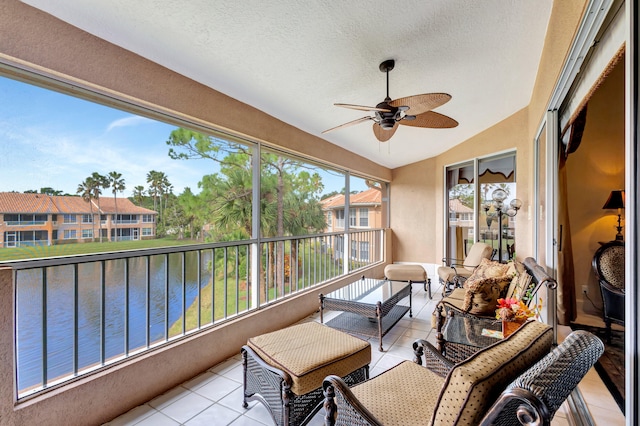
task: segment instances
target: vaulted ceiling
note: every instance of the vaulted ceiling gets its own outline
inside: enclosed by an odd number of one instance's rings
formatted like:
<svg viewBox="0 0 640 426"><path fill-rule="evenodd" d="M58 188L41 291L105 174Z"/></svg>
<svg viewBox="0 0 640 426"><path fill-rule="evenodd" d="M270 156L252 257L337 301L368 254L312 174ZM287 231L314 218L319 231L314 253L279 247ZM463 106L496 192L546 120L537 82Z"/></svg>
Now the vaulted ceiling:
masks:
<svg viewBox="0 0 640 426"><path fill-rule="evenodd" d="M82 0L22 0L73 25L261 110L298 128L388 167L393 168L438 155L509 116L529 104L537 72L553 0L406 0L402 2L371 0L337 1L250 0L246 1L216 0L112 0L99 2ZM372 114L333 106L336 102L374 106L386 97L386 76L378 68L385 59L396 59L395 69L390 72L390 97L394 99L423 93L442 92L450 94L453 99L434 110L458 120L460 126L450 129L431 129L401 126L389 142L381 143L374 137L371 120L322 135L323 130Z"/></svg>

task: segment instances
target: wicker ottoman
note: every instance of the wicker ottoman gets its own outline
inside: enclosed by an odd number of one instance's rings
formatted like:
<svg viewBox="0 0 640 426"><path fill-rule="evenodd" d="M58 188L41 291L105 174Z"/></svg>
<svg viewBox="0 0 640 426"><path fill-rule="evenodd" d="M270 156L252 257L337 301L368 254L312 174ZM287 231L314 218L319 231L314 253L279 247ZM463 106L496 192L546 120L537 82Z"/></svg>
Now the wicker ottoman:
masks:
<svg viewBox="0 0 640 426"><path fill-rule="evenodd" d="M308 322L251 338L241 350L244 369L244 390L243 407L248 407L247 402L253 400L261 401L268 409L277 425L290 426L307 424L320 409L324 398L322 390L322 380L329 374L341 376L350 386L368 379L371 356L370 344L366 341L316 322Z"/></svg>
<svg viewBox="0 0 640 426"><path fill-rule="evenodd" d="M428 293L429 300L432 298L431 291L431 283L424 268L422 266L413 264L390 264L385 266L384 273L385 278L392 281L406 281L412 283L423 283L424 290Z"/></svg>

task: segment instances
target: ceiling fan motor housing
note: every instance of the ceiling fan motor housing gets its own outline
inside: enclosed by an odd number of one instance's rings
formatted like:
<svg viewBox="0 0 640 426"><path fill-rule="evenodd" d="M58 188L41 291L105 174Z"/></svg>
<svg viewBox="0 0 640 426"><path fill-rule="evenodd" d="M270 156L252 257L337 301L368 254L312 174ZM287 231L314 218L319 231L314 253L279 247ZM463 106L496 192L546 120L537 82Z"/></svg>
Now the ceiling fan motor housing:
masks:
<svg viewBox="0 0 640 426"><path fill-rule="evenodd" d="M392 99L388 98L383 102L379 103L376 107L382 109L386 109L389 111L376 111L375 114L377 116L377 120L376 120L381 127L386 130L391 130L395 126L397 121L400 119L399 115L401 110L400 108L391 106L387 103Z"/></svg>

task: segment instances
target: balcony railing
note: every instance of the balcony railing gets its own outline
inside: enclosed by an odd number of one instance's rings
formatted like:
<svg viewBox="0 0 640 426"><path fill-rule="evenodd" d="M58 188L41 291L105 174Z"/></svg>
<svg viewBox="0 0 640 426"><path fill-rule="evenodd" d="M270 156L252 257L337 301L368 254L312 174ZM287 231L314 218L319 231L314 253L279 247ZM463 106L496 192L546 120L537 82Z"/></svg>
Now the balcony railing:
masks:
<svg viewBox="0 0 640 426"><path fill-rule="evenodd" d="M36 225L40 226L45 224L48 221L44 220L36 220L32 221L5 221L6 226L31 226Z"/></svg>
<svg viewBox="0 0 640 426"><path fill-rule="evenodd" d="M348 273L383 260L384 230L368 230L359 232L326 234L289 238L276 238L99 254L62 258L13 262L16 313L15 324L15 363L17 382L16 396L20 399L113 364L123 359L155 348L185 335L197 332ZM368 242L370 259L345 259L343 244L350 241Z"/></svg>

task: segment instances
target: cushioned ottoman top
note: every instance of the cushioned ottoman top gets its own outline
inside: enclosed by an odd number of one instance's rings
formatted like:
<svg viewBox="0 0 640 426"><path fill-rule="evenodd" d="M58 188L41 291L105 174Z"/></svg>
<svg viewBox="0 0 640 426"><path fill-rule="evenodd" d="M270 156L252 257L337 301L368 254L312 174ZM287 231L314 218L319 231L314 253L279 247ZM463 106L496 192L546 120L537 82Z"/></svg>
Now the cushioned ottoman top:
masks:
<svg viewBox="0 0 640 426"><path fill-rule="evenodd" d="M384 274L387 279L397 281L402 281L423 282L427 280L427 275L425 270L421 265L397 264L390 264L385 267Z"/></svg>
<svg viewBox="0 0 640 426"><path fill-rule="evenodd" d="M246 344L266 363L287 372L292 378L292 392L298 395L302 395L314 390L322 385L322 380L328 375L332 374L343 377L364 366L368 365L371 360L371 350L368 342L358 338L316 322L310 322L292 326L284 329L250 338Z"/></svg>

